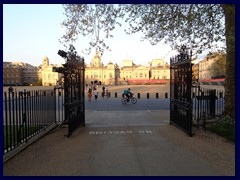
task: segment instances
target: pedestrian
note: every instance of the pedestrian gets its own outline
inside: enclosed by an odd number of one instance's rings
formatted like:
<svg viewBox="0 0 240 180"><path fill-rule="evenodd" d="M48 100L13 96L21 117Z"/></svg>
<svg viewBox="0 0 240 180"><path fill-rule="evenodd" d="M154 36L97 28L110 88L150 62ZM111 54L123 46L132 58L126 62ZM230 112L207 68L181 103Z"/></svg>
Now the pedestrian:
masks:
<svg viewBox="0 0 240 180"><path fill-rule="evenodd" d="M95 101L97 101L98 97L98 92L96 88L95 87L94 92Z"/></svg>
<svg viewBox="0 0 240 180"><path fill-rule="evenodd" d="M108 99L109 96L109 89L107 85L105 89L106 89L106 95Z"/></svg>
<svg viewBox="0 0 240 180"><path fill-rule="evenodd" d="M102 97L104 100L104 97L105 93L102 91Z"/></svg>
<svg viewBox="0 0 240 180"><path fill-rule="evenodd" d="M102 89L102 98L104 98L105 94L105 86L103 86Z"/></svg>
<svg viewBox="0 0 240 180"><path fill-rule="evenodd" d="M90 103L91 101L92 93L92 89L90 88L89 87L88 94L88 99Z"/></svg>
<svg viewBox="0 0 240 180"><path fill-rule="evenodd" d="M11 94L13 91L13 87L11 85L8 89Z"/></svg>

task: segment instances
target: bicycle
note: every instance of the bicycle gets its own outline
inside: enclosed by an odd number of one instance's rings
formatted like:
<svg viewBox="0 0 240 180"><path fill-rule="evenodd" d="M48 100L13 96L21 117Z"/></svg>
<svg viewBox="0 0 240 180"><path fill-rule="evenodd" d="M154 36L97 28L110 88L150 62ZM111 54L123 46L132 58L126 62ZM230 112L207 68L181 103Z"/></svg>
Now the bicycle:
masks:
<svg viewBox="0 0 240 180"><path fill-rule="evenodd" d="M133 97L129 97L129 100L128 98L124 96L121 101L123 105L124 104L128 104L126 103L131 102L132 104L136 104L137 102L137 98Z"/></svg>

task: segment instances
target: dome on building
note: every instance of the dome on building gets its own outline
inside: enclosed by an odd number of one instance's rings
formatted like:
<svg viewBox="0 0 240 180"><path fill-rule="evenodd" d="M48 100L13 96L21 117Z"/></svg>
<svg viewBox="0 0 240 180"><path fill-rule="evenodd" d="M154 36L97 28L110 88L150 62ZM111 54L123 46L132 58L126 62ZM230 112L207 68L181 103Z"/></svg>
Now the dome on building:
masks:
<svg viewBox="0 0 240 180"><path fill-rule="evenodd" d="M48 57L45 55L43 58L43 60L48 60L49 61Z"/></svg>
<svg viewBox="0 0 240 180"><path fill-rule="evenodd" d="M101 59L99 55L99 53L97 50L96 53L91 62L91 66L94 67L101 67L102 66Z"/></svg>
<svg viewBox="0 0 240 180"><path fill-rule="evenodd" d="M47 56L45 55L43 58L42 63L43 67L49 66L49 60Z"/></svg>

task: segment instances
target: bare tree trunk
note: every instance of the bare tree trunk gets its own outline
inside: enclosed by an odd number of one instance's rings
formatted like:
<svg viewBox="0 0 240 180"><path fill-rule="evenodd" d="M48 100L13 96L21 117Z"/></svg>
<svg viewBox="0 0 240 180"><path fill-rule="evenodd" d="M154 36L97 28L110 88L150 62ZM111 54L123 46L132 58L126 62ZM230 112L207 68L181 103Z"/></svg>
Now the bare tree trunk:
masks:
<svg viewBox="0 0 240 180"><path fill-rule="evenodd" d="M235 119L235 5L229 4L228 4L223 5L223 6L225 17L225 23L226 29L225 33L226 37L227 54L226 61L226 70L225 89L225 110L226 114Z"/></svg>

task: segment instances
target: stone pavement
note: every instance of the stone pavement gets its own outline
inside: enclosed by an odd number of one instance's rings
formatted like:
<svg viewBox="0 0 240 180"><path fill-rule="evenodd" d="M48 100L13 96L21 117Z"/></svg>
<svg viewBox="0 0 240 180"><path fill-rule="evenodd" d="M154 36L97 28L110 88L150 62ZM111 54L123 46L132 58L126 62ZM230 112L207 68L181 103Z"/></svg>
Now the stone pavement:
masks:
<svg viewBox="0 0 240 180"><path fill-rule="evenodd" d="M86 110L86 127L77 129L71 137L66 137L67 131L67 127L60 127L55 130L34 143L8 161L3 164L3 175L6 176L219 176L224 175L231 176L235 176L235 151L234 144L209 132L204 132L201 130L194 130L195 136L189 137L181 130L174 126L169 124L169 110L151 110L107 111L100 111Z"/></svg>

